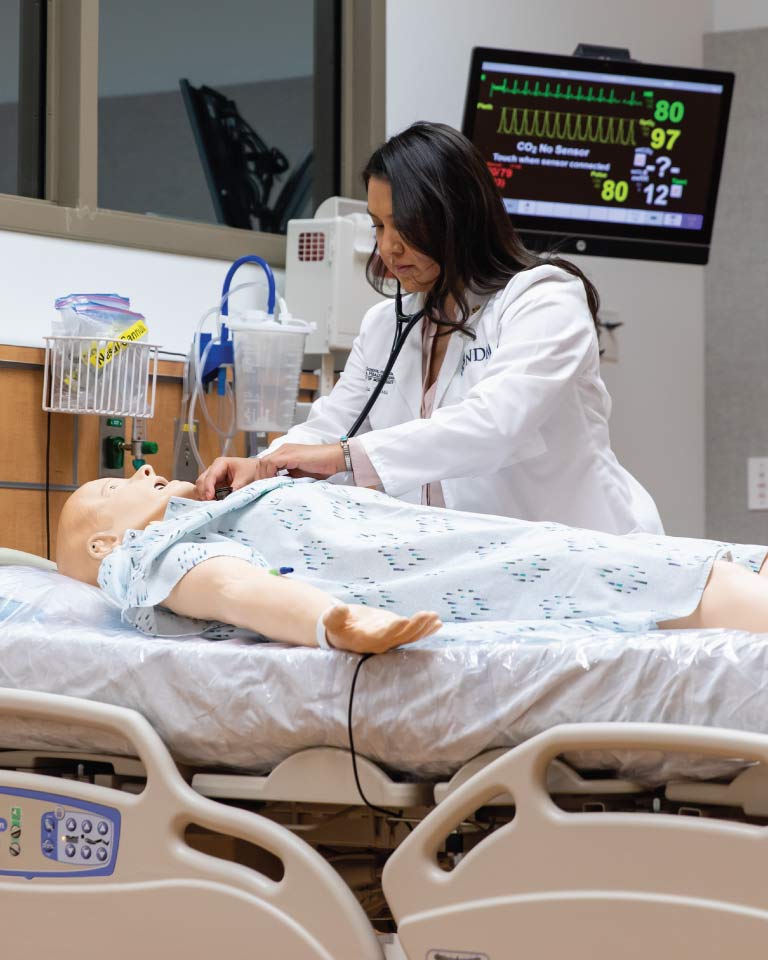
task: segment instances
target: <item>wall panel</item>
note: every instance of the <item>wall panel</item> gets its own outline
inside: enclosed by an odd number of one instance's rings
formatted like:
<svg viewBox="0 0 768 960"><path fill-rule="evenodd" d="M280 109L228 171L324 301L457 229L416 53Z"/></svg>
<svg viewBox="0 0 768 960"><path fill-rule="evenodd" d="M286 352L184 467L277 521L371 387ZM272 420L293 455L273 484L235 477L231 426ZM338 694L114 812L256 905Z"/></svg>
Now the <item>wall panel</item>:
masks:
<svg viewBox="0 0 768 960"><path fill-rule="evenodd" d="M768 102L764 94L768 83L768 29L707 35L705 39L705 64L711 68L733 70L736 76L733 104L710 260L705 276L706 364L706 534L712 538L757 543L768 543L768 512L747 510L747 461L750 456L768 457L768 312L768 271L765 264L768 245L768 193L765 188L765 158L768 153Z"/></svg>

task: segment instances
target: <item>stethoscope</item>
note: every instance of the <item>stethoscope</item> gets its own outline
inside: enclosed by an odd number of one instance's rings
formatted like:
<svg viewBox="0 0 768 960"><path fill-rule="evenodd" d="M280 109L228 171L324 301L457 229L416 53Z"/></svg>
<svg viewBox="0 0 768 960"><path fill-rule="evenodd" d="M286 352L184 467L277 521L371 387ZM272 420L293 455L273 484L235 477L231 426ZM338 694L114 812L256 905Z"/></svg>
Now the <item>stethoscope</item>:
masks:
<svg viewBox="0 0 768 960"><path fill-rule="evenodd" d="M402 298L400 281L398 279L395 297L395 307L396 329L390 355L379 380L358 417L347 433L345 439L353 437L365 420L382 391L385 384L408 336L418 322L422 319L426 312L426 308L421 309L415 313L408 315L404 314L402 304Z"/></svg>

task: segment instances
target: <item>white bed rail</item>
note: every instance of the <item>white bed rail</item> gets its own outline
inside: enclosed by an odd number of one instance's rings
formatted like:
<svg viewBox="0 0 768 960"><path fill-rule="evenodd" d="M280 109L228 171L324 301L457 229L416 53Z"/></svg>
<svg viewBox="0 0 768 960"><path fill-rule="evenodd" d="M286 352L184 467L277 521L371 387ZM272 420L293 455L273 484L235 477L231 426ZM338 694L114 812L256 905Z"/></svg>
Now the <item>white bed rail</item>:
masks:
<svg viewBox="0 0 768 960"><path fill-rule="evenodd" d="M509 957L567 957L571 960L646 960L650 956L711 960L732 956L744 960L763 960L768 946L768 830L762 826L659 813L567 813L554 804L546 787L548 765L560 754L574 751L636 749L704 754L758 761L768 766L768 737L733 731L656 724L591 724L559 726L513 749L468 780L431 812L390 858L384 872L383 889L398 924L399 941L410 959L486 960ZM482 840L448 873L437 865L436 852L457 825L498 794L510 794L516 807L514 819Z"/></svg>
<svg viewBox="0 0 768 960"><path fill-rule="evenodd" d="M0 771L0 923L3 957L57 956L57 960L89 960L106 955L123 960L164 955L170 949L185 960L210 960L211 956L250 959L261 954L293 960L378 960L382 955L375 934L354 897L333 869L309 846L283 828L255 814L218 804L195 793L182 779L162 741L146 721L133 711L68 697L0 689L0 714L79 724L121 735L131 742L147 773L146 787L138 797L95 785L22 772ZM69 808L88 809L114 811L114 860L112 875L76 876L76 864L43 860L37 850L46 807L55 808L64 832ZM281 881L274 881L252 869L193 850L183 837L190 823L256 845L281 859L285 871ZM11 858L3 848L13 842L24 847ZM21 867L20 876L11 875L15 866ZM9 831L9 816L17 817Z"/></svg>

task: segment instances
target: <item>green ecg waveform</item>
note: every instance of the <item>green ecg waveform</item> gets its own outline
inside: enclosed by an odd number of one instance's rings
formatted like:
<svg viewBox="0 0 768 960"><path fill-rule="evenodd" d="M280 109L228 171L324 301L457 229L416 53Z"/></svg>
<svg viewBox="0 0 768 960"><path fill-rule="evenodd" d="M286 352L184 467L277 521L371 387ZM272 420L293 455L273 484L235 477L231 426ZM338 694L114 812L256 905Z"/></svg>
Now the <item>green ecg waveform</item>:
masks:
<svg viewBox="0 0 768 960"><path fill-rule="evenodd" d="M633 145L637 144L636 135L636 121L632 119L610 117L592 114L575 114L551 110L502 107L497 133L512 135L607 144Z"/></svg>
<svg viewBox="0 0 768 960"><path fill-rule="evenodd" d="M553 89L548 80L543 88L539 80L535 81L533 88L526 79L521 87L517 79L513 79L513 87L508 87L506 76L501 84L491 83L489 89L489 96L493 97L494 93L549 98L614 105L619 104L627 106L644 106L644 101L637 98L633 89L628 99L623 99L615 95L615 90L611 88L609 94L605 95L605 88L600 87L598 93L594 94L594 87L589 86L584 93L585 87L579 83L574 91L572 84L568 83L563 91L563 85L559 81Z"/></svg>

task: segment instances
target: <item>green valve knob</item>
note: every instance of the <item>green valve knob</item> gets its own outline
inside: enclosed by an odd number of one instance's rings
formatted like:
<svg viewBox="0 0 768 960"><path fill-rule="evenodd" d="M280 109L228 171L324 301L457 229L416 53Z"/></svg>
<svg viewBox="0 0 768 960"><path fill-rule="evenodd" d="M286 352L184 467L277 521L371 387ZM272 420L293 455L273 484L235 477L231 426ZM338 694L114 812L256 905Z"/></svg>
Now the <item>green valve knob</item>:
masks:
<svg viewBox="0 0 768 960"><path fill-rule="evenodd" d="M104 439L104 462L107 468L111 470L119 470L123 468L125 442L123 437L115 436L111 436Z"/></svg>
<svg viewBox="0 0 768 960"><path fill-rule="evenodd" d="M158 446L157 442L151 441L142 441L141 448L142 454L156 454L158 451Z"/></svg>

